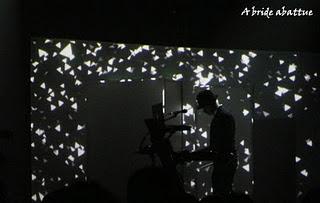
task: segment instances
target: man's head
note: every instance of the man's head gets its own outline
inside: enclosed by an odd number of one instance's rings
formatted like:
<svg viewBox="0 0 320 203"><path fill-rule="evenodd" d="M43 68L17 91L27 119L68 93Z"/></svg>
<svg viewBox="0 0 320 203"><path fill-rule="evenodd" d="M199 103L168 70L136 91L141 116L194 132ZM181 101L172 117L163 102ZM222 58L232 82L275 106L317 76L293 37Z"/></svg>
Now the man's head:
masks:
<svg viewBox="0 0 320 203"><path fill-rule="evenodd" d="M199 92L196 98L198 105L197 109L203 109L204 112L210 115L213 115L218 106L216 101L218 96L214 94L209 90L204 90L200 92Z"/></svg>

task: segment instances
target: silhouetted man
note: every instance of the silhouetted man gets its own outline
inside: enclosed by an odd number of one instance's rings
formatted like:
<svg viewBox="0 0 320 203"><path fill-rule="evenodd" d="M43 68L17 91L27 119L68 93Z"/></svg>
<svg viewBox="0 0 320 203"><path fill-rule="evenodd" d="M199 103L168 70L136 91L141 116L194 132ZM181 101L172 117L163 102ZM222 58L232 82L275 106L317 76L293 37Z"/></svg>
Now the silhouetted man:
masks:
<svg viewBox="0 0 320 203"><path fill-rule="evenodd" d="M207 114L213 117L210 126L210 143L209 147L203 149L195 152L189 153L185 152L181 154L187 159L192 160L209 160L213 161L213 168L212 181L213 193L220 196L225 196L232 192L232 186L234 174L236 170L237 164L237 159L235 147L235 122L233 116L223 110L222 106L219 106L217 102L217 96L208 90L204 90L199 93L196 98L198 105L197 109L202 109Z"/></svg>

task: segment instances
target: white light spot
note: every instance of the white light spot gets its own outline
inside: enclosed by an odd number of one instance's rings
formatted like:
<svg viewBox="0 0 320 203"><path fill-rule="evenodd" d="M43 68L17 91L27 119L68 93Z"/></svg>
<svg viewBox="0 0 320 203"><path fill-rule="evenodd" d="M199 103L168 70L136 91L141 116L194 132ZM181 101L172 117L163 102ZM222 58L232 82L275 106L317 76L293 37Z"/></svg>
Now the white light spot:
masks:
<svg viewBox="0 0 320 203"><path fill-rule="evenodd" d="M68 73L73 76L75 75L74 70L72 70Z"/></svg>
<svg viewBox="0 0 320 203"><path fill-rule="evenodd" d="M313 143L311 139L307 139L306 142L308 146L312 147L313 145Z"/></svg>
<svg viewBox="0 0 320 203"><path fill-rule="evenodd" d="M71 107L75 110L77 110L78 106L77 107L77 103L74 103Z"/></svg>
<svg viewBox="0 0 320 203"><path fill-rule="evenodd" d="M224 59L224 58L219 56L218 58L218 62L222 62Z"/></svg>
<svg viewBox="0 0 320 203"><path fill-rule="evenodd" d="M307 82L309 82L311 78L310 75L306 74L304 77Z"/></svg>
<svg viewBox="0 0 320 203"><path fill-rule="evenodd" d="M33 202L34 201L37 201L37 195L35 193L32 197Z"/></svg>
<svg viewBox="0 0 320 203"><path fill-rule="evenodd" d="M172 56L173 56L172 51L173 50L168 50L166 53L166 57L169 58Z"/></svg>
<svg viewBox="0 0 320 203"><path fill-rule="evenodd" d="M184 52L186 50L182 47L178 47L177 51L178 49L178 52Z"/></svg>
<svg viewBox="0 0 320 203"><path fill-rule="evenodd" d="M47 84L43 83L39 86L43 89L46 89L46 85Z"/></svg>
<svg viewBox="0 0 320 203"><path fill-rule="evenodd" d="M302 159L300 157L296 156L295 158L295 162L297 163Z"/></svg>
<svg viewBox="0 0 320 203"><path fill-rule="evenodd" d="M243 54L241 57L241 63L247 65L250 63L250 58L246 55Z"/></svg>
<svg viewBox="0 0 320 203"><path fill-rule="evenodd" d="M269 82L265 82L264 85L264 86L268 87L269 86Z"/></svg>
<svg viewBox="0 0 320 203"><path fill-rule="evenodd" d="M265 111L263 111L264 116L266 117L270 115L271 114Z"/></svg>
<svg viewBox="0 0 320 203"><path fill-rule="evenodd" d="M213 55L213 56L217 57L218 55L216 51Z"/></svg>
<svg viewBox="0 0 320 203"><path fill-rule="evenodd" d="M244 151L244 152L246 155L250 155L249 148L245 148Z"/></svg>
<svg viewBox="0 0 320 203"><path fill-rule="evenodd" d="M35 67L39 64L39 63L36 61L31 64Z"/></svg>
<svg viewBox="0 0 320 203"><path fill-rule="evenodd" d="M56 106L51 104L50 106L51 110L52 111L56 109Z"/></svg>
<svg viewBox="0 0 320 203"><path fill-rule="evenodd" d="M86 61L83 63L89 67L91 66L91 61L89 60L90 61Z"/></svg>
<svg viewBox="0 0 320 203"><path fill-rule="evenodd" d="M296 94L294 95L295 101L299 101L302 97L301 95Z"/></svg>
<svg viewBox="0 0 320 203"><path fill-rule="evenodd" d="M249 56L253 58L254 58L258 55L257 54L253 52L249 52Z"/></svg>
<svg viewBox="0 0 320 203"><path fill-rule="evenodd" d="M308 171L307 173L306 169L305 169L300 172L303 176L308 177Z"/></svg>
<svg viewBox="0 0 320 203"><path fill-rule="evenodd" d="M120 49L124 49L126 47L125 44L117 44L118 47L116 48Z"/></svg>
<svg viewBox="0 0 320 203"><path fill-rule="evenodd" d="M109 58L108 63L109 65L113 65L115 58L114 57L110 59Z"/></svg>
<svg viewBox="0 0 320 203"><path fill-rule="evenodd" d="M177 81L183 78L183 75L181 74L175 74L172 76L172 80Z"/></svg>
<svg viewBox="0 0 320 203"><path fill-rule="evenodd" d="M60 73L63 74L62 68L60 67L59 66L56 70Z"/></svg>
<svg viewBox="0 0 320 203"><path fill-rule="evenodd" d="M185 143L185 147L189 146L190 144L190 142L186 141Z"/></svg>
<svg viewBox="0 0 320 203"><path fill-rule="evenodd" d="M278 86L277 88L278 90L274 93L277 95L281 97L283 95L289 91L288 89L280 86Z"/></svg>
<svg viewBox="0 0 320 203"><path fill-rule="evenodd" d="M296 78L295 76L291 76L289 79L294 82Z"/></svg>
<svg viewBox="0 0 320 203"><path fill-rule="evenodd" d="M198 65L197 67L193 72L197 74L203 71L204 69L200 66Z"/></svg>
<svg viewBox="0 0 320 203"><path fill-rule="evenodd" d="M82 126L78 124L77 129L79 131L85 128L85 125Z"/></svg>
<svg viewBox="0 0 320 203"><path fill-rule="evenodd" d="M153 57L153 60L156 61L159 59L159 55L158 57L157 55Z"/></svg>
<svg viewBox="0 0 320 203"><path fill-rule="evenodd" d="M128 67L126 70L131 73L133 73L133 69L134 70L132 67Z"/></svg>
<svg viewBox="0 0 320 203"><path fill-rule="evenodd" d="M248 72L248 67L246 67L242 70L245 72Z"/></svg>
<svg viewBox="0 0 320 203"><path fill-rule="evenodd" d="M61 48L61 42L58 42L55 46L59 48Z"/></svg>
<svg viewBox="0 0 320 203"><path fill-rule="evenodd" d="M260 107L260 104L258 103L254 103L255 110L256 109Z"/></svg>
<svg viewBox="0 0 320 203"><path fill-rule="evenodd" d="M73 60L75 56L73 55L72 51L71 44L68 44L60 53L60 55L62 55L69 58L71 60Z"/></svg>
<svg viewBox="0 0 320 203"><path fill-rule="evenodd" d="M77 151L78 157L82 156L85 152L86 151L80 148L78 148Z"/></svg>
<svg viewBox="0 0 320 203"><path fill-rule="evenodd" d="M39 49L38 52L39 57L41 58L43 55L44 57L48 56L48 53L45 51L41 49Z"/></svg>
<svg viewBox="0 0 320 203"><path fill-rule="evenodd" d="M242 112L244 116L247 116L249 113L250 112L246 109L242 109L244 110Z"/></svg>
<svg viewBox="0 0 320 203"><path fill-rule="evenodd" d="M233 50L229 50L229 54L233 54L235 52Z"/></svg>
<svg viewBox="0 0 320 203"><path fill-rule="evenodd" d="M201 50L197 53L199 56L203 56L203 50Z"/></svg>
<svg viewBox="0 0 320 203"><path fill-rule="evenodd" d="M241 72L239 72L239 78L243 77L245 75Z"/></svg>
<svg viewBox="0 0 320 203"><path fill-rule="evenodd" d="M79 80L76 80L75 85L78 86L82 84L83 83Z"/></svg>
<svg viewBox="0 0 320 203"><path fill-rule="evenodd" d="M143 44L142 49L146 50L150 50L150 46L148 45L144 45Z"/></svg>
<svg viewBox="0 0 320 203"><path fill-rule="evenodd" d="M150 71L151 75L153 75L157 74L157 69L153 66L151 66L151 73Z"/></svg>
<svg viewBox="0 0 320 203"><path fill-rule="evenodd" d="M44 133L44 130L40 129L37 129L35 133L40 136Z"/></svg>
<svg viewBox="0 0 320 203"><path fill-rule="evenodd" d="M279 60L279 64L282 65L284 62L284 60Z"/></svg>
<svg viewBox="0 0 320 203"><path fill-rule="evenodd" d="M54 150L53 152L57 157L59 154L59 150Z"/></svg>
<svg viewBox="0 0 320 203"><path fill-rule="evenodd" d="M213 73L209 73L208 76L209 77L203 77L201 73L200 73L196 75L199 79L198 81L198 85L200 85L202 87L206 86L208 82L209 83L213 78ZM196 85L197 87L197 84Z"/></svg>
<svg viewBox="0 0 320 203"><path fill-rule="evenodd" d="M51 92L50 95L51 97L55 97L55 93L53 92Z"/></svg>
<svg viewBox="0 0 320 203"><path fill-rule="evenodd" d="M202 133L201 136L205 138L208 138L207 133L206 131Z"/></svg>
<svg viewBox="0 0 320 203"><path fill-rule="evenodd" d="M248 163L246 166L245 164L242 168L248 172L250 172L250 165Z"/></svg>
<svg viewBox="0 0 320 203"><path fill-rule="evenodd" d="M284 106L284 111L287 111L291 109L291 106L290 106L286 104Z"/></svg>
<svg viewBox="0 0 320 203"><path fill-rule="evenodd" d="M240 145L244 146L245 141L243 139L240 143Z"/></svg>
<svg viewBox="0 0 320 203"><path fill-rule="evenodd" d="M294 64L290 64L288 70L288 72L289 74L295 71L296 71L297 66Z"/></svg>
<svg viewBox="0 0 320 203"><path fill-rule="evenodd" d="M61 131L61 127L59 123L55 128L56 131L60 132Z"/></svg>
<svg viewBox="0 0 320 203"><path fill-rule="evenodd" d="M184 114L184 116L189 116L194 115L194 111L192 106L189 104L185 104L187 105L183 105L183 109L187 109L187 113Z"/></svg>
<svg viewBox="0 0 320 203"><path fill-rule="evenodd" d="M66 64L64 66L64 70L66 71L70 69L72 67L70 65Z"/></svg>
<svg viewBox="0 0 320 203"><path fill-rule="evenodd" d="M76 142L75 141L75 145L74 145L76 149L82 146L78 143Z"/></svg>
<svg viewBox="0 0 320 203"><path fill-rule="evenodd" d="M74 162L75 158L71 155L69 155L68 158L70 161Z"/></svg>
<svg viewBox="0 0 320 203"><path fill-rule="evenodd" d="M107 67L107 72L111 72L112 71L112 67L108 66ZM102 67L101 70L102 72ZM98 71L98 70L97 69L97 71Z"/></svg>

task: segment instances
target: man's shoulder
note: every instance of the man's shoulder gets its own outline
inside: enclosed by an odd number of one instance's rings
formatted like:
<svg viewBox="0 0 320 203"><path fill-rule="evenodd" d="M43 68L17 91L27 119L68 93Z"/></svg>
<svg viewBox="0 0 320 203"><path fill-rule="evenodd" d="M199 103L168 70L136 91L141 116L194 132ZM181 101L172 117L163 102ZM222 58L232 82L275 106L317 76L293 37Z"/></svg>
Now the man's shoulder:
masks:
<svg viewBox="0 0 320 203"><path fill-rule="evenodd" d="M226 110L224 108L220 107L220 116L226 119L234 120L234 118L232 114Z"/></svg>

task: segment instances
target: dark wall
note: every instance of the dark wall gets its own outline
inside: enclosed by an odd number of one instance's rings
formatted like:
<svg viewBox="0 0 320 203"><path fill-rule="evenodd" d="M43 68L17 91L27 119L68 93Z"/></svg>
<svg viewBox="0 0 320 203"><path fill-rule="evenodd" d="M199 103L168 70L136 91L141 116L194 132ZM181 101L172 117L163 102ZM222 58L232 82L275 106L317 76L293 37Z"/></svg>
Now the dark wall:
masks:
<svg viewBox="0 0 320 203"><path fill-rule="evenodd" d="M275 50L305 50L318 52L317 42L320 30L317 26L319 22L318 16L294 18L290 17L277 17L268 19L263 17L244 17L240 16L242 9L254 5L258 8L267 7L278 9L285 5L289 8L297 8L320 10L315 1L293 1L285 0L281 1L253 0L202 1L168 0L149 1L145 0L133 1L120 0L114 1L107 1L99 0L79 2L59 0L53 1L47 4L40 0L33 0L29 6L31 36L58 38L64 38L105 41L152 44L176 46L208 47L215 48Z"/></svg>
<svg viewBox="0 0 320 203"><path fill-rule="evenodd" d="M11 136L4 138L0 136L0 154L3 158L0 164L0 179L4 188L7 192L7 197L10 202L28 202L30 198L29 187L30 189L30 152L29 154L30 139L28 127L26 123L28 116L26 106L28 102L27 98L27 89L21 88L26 86L26 72L22 65L21 35L20 20L20 6L17 1L4 0L0 2L0 67L1 71L0 76L0 130L8 131Z"/></svg>

